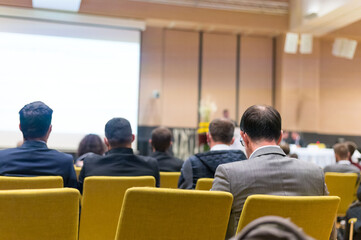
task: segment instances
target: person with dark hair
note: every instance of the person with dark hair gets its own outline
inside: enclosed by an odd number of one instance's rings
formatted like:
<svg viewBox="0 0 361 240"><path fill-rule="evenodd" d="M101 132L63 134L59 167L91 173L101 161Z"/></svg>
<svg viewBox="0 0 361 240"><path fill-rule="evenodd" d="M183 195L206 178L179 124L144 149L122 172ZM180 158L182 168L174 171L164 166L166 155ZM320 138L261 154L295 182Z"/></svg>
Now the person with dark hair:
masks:
<svg viewBox="0 0 361 240"><path fill-rule="evenodd" d="M59 152L48 148L46 144L52 129L51 123L53 110L42 102L38 101L26 105L19 111L20 119L20 129L23 135L23 143L20 147L0 151L0 175L7 176L62 176L65 187L70 187L77 188L77 179L73 164L73 158L71 155Z"/></svg>
<svg viewBox="0 0 361 240"><path fill-rule="evenodd" d="M356 167L361 171L361 167L358 163L353 161L352 158L352 157L354 153L357 149L357 147L356 143L355 143L351 141L346 141L345 144L346 144L350 154L349 156L349 160L352 165Z"/></svg>
<svg viewBox="0 0 361 240"><path fill-rule="evenodd" d="M255 105L248 108L244 113L241 119L240 126L242 140L249 160L219 165L216 171L212 191L224 191L232 193L234 198L227 232L227 238L232 237L236 232L238 221L242 211L246 198L253 194L263 194L293 196L308 196L327 195L328 193L325 183L323 170L318 166L310 162L289 158L278 145L282 139L281 117L278 111L271 106L261 105Z"/></svg>
<svg viewBox="0 0 361 240"><path fill-rule="evenodd" d="M89 176L154 176L156 181L156 186L159 186L159 170L157 160L151 157L147 157L135 155L131 146L135 138L134 134L132 134L132 130L129 121L123 118L113 118L106 123L105 128L105 135L104 142L108 149L104 156L93 154L84 159L84 163L79 176L79 189L82 193L84 179Z"/></svg>
<svg viewBox="0 0 361 240"><path fill-rule="evenodd" d="M234 133L234 125L230 119L214 119L209 126L209 131L207 134L207 140L210 147L210 151L194 155L187 159L182 166L181 173L178 184L178 188L187 189L194 189L199 178L213 178L216 168L221 164L244 160L247 158L242 150L232 150L230 147L234 141L233 135Z"/></svg>
<svg viewBox="0 0 361 240"><path fill-rule="evenodd" d="M347 144L343 143L338 143L333 146L334 152L335 152L336 164L332 164L324 167L324 172L329 172L350 173L355 173L360 174L360 170L355 166L351 164L350 160L349 162L350 154Z"/></svg>
<svg viewBox="0 0 361 240"><path fill-rule="evenodd" d="M103 155L106 150L105 145L102 140L98 135L94 134L88 134L81 140L78 147L77 154L78 158L76 159L75 164L78 168L83 166L83 160L87 157L93 154Z"/></svg>
<svg viewBox="0 0 361 240"><path fill-rule="evenodd" d="M163 127L158 127L152 131L150 142L153 151L150 156L156 159L157 159L160 171L169 172L179 172L183 164L183 161L170 155L168 151L172 144L172 135L171 131L167 128Z"/></svg>

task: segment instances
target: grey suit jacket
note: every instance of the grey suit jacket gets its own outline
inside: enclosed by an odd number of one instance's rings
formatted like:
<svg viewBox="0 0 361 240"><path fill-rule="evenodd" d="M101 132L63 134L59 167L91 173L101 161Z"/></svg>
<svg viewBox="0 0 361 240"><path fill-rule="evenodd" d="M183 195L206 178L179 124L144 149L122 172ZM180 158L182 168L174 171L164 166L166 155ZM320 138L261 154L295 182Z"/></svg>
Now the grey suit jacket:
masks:
<svg viewBox="0 0 361 240"><path fill-rule="evenodd" d="M336 164L338 163L326 166L325 165L324 172L330 172L347 173L355 173L360 174L360 170L356 167L350 164Z"/></svg>
<svg viewBox="0 0 361 240"><path fill-rule="evenodd" d="M279 147L273 146L268 146L255 151L249 160L219 165L216 171L212 189L214 191L224 191L232 193L234 198L231 213L227 234L227 239L234 236L243 206L247 197L253 194L265 194L287 196L308 196L329 195L324 180L324 174L322 168L312 163L296 159L286 157L286 155Z"/></svg>

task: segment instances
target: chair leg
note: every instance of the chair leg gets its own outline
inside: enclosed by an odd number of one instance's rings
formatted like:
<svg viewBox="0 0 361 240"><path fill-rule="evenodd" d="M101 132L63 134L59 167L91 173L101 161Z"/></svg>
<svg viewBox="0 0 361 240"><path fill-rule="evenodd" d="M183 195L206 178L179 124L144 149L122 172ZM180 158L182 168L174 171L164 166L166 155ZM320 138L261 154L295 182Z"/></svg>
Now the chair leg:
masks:
<svg viewBox="0 0 361 240"><path fill-rule="evenodd" d="M349 219L348 223L350 224L349 239L349 240L353 240L353 232L354 224L357 220L357 218L352 218L350 219Z"/></svg>

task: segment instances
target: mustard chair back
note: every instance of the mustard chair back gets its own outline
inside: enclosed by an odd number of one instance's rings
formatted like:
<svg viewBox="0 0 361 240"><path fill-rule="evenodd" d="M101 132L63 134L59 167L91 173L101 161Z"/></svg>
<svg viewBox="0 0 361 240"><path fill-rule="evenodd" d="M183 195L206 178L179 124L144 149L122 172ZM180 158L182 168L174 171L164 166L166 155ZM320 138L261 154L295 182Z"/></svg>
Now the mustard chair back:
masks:
<svg viewBox="0 0 361 240"><path fill-rule="evenodd" d="M80 192L78 190L69 188L60 188L56 189L8 190L0 191L0 240L15 240L19 239L24 240L77 240L78 233Z"/></svg>
<svg viewBox="0 0 361 240"><path fill-rule="evenodd" d="M28 177L16 177L4 176L0 176L0 190L5 190L26 189L36 189L57 188L63 188L63 178L60 176L50 176Z"/></svg>
<svg viewBox="0 0 361 240"><path fill-rule="evenodd" d="M114 240L116 232L117 226L125 192L128 188L144 186L155 187L155 179L153 176L135 177L101 177L95 176L85 178L83 192L81 215L80 221L79 238L81 240L96 240L100 239L105 240L109 239Z"/></svg>
<svg viewBox="0 0 361 240"><path fill-rule="evenodd" d="M230 213L233 197L230 193L224 192L212 192L192 190L152 188L133 188L127 190L119 221L116 238L118 240L146 240L153 239L161 240L170 239L174 240L213 239L225 239L226 231Z"/></svg>
<svg viewBox="0 0 361 240"><path fill-rule="evenodd" d="M160 187L163 188L178 188L178 181L181 173L179 172L160 172Z"/></svg>
<svg viewBox="0 0 361 240"><path fill-rule="evenodd" d="M209 191L212 187L213 182L214 178L199 178L197 181L195 190L205 190Z"/></svg>
<svg viewBox="0 0 361 240"><path fill-rule="evenodd" d="M78 167L74 165L74 167L76 174L78 180L79 178L80 172L82 168L83 167Z"/></svg>
<svg viewBox="0 0 361 240"><path fill-rule="evenodd" d="M356 194L358 185L357 180L358 182L358 175L355 173L342 173L327 172L325 175L325 180L330 196L338 196L342 199L338 210L338 216L345 216L346 212L350 205L355 199Z"/></svg>
<svg viewBox="0 0 361 240"><path fill-rule="evenodd" d="M278 216L286 218L290 218L291 221L303 229L306 234L316 239L323 240L329 239L336 216L340 198L336 196L284 196L262 195L252 195L247 198L242 211L238 225L237 233L241 231L244 227L252 221L260 217L269 215Z"/></svg>

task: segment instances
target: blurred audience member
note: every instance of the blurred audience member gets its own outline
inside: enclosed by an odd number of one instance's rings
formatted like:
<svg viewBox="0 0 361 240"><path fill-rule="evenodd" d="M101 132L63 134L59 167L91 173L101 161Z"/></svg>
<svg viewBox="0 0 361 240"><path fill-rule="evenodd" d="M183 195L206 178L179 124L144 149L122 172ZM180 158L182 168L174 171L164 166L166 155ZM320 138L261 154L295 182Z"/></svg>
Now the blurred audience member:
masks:
<svg viewBox="0 0 361 240"><path fill-rule="evenodd" d="M292 132L291 135L291 139L290 144L294 144L298 146L299 147L303 147L304 145L304 144L303 140L298 132Z"/></svg>
<svg viewBox="0 0 361 240"><path fill-rule="evenodd" d="M78 167L82 167L84 158L93 154L103 155L106 150L105 145L102 140L98 135L94 134L88 134L83 138L79 144L77 154L78 158L76 159L75 164Z"/></svg>
<svg viewBox="0 0 361 240"><path fill-rule="evenodd" d="M47 142L52 129L51 123L53 110L42 102L38 101L26 105L19 111L20 119L20 129L23 135L24 143L19 147L0 151L0 175L9 176L62 176L65 187L70 187L77 188L77 179L73 164L73 156L47 148Z"/></svg>
<svg viewBox="0 0 361 240"><path fill-rule="evenodd" d="M228 109L224 109L223 112L223 118L229 120L236 126L237 126L237 122L230 118L229 110Z"/></svg>
<svg viewBox="0 0 361 240"><path fill-rule="evenodd" d="M359 163L358 165L358 162L356 162L352 161L352 157L354 153L357 149L357 147L356 143L355 143L351 141L346 141L345 144L346 144L350 154L349 156L349 160L351 164L355 166L361 171L361 167Z"/></svg>
<svg viewBox="0 0 361 240"><path fill-rule="evenodd" d="M291 154L290 153L289 157L292 158L298 159L298 155L295 153Z"/></svg>
<svg viewBox="0 0 361 240"><path fill-rule="evenodd" d="M159 167L159 171L172 172L179 172L183 164L183 161L179 159L174 157L168 152L172 144L172 135L171 131L167 128L163 127L158 127L152 131L150 143L152 147L152 151L153 151L150 156L156 159L157 159Z"/></svg>
<svg viewBox="0 0 361 240"><path fill-rule="evenodd" d="M247 158L242 150L232 150L230 147L234 140L233 134L234 132L234 125L231 120L225 119L214 119L209 126L209 131L207 134L207 139L210 147L210 151L194 155L187 159L182 166L181 173L178 184L178 188L187 189L194 189L199 178L213 178L216 168L221 164L237 161L244 160Z"/></svg>
<svg viewBox="0 0 361 240"><path fill-rule="evenodd" d="M105 128L105 136L104 140L106 147L107 145L108 152L103 156L96 154L92 154L84 159L84 163L79 176L79 189L82 193L84 179L89 176L154 176L156 182L156 186L159 186L159 172L157 160L151 157L147 157L135 155L131 146L135 138L130 125L129 121L123 118L113 118L106 123Z"/></svg>
<svg viewBox="0 0 361 240"><path fill-rule="evenodd" d="M330 172L349 173L360 173L360 171L357 167L353 166L349 160L350 153L346 144L344 143L338 143L333 146L334 152L335 152L336 164L329 165L324 167L324 172Z"/></svg>
<svg viewBox="0 0 361 240"><path fill-rule="evenodd" d="M290 154L290 149L289 144L285 143L281 143L280 146L281 148L287 156Z"/></svg>

